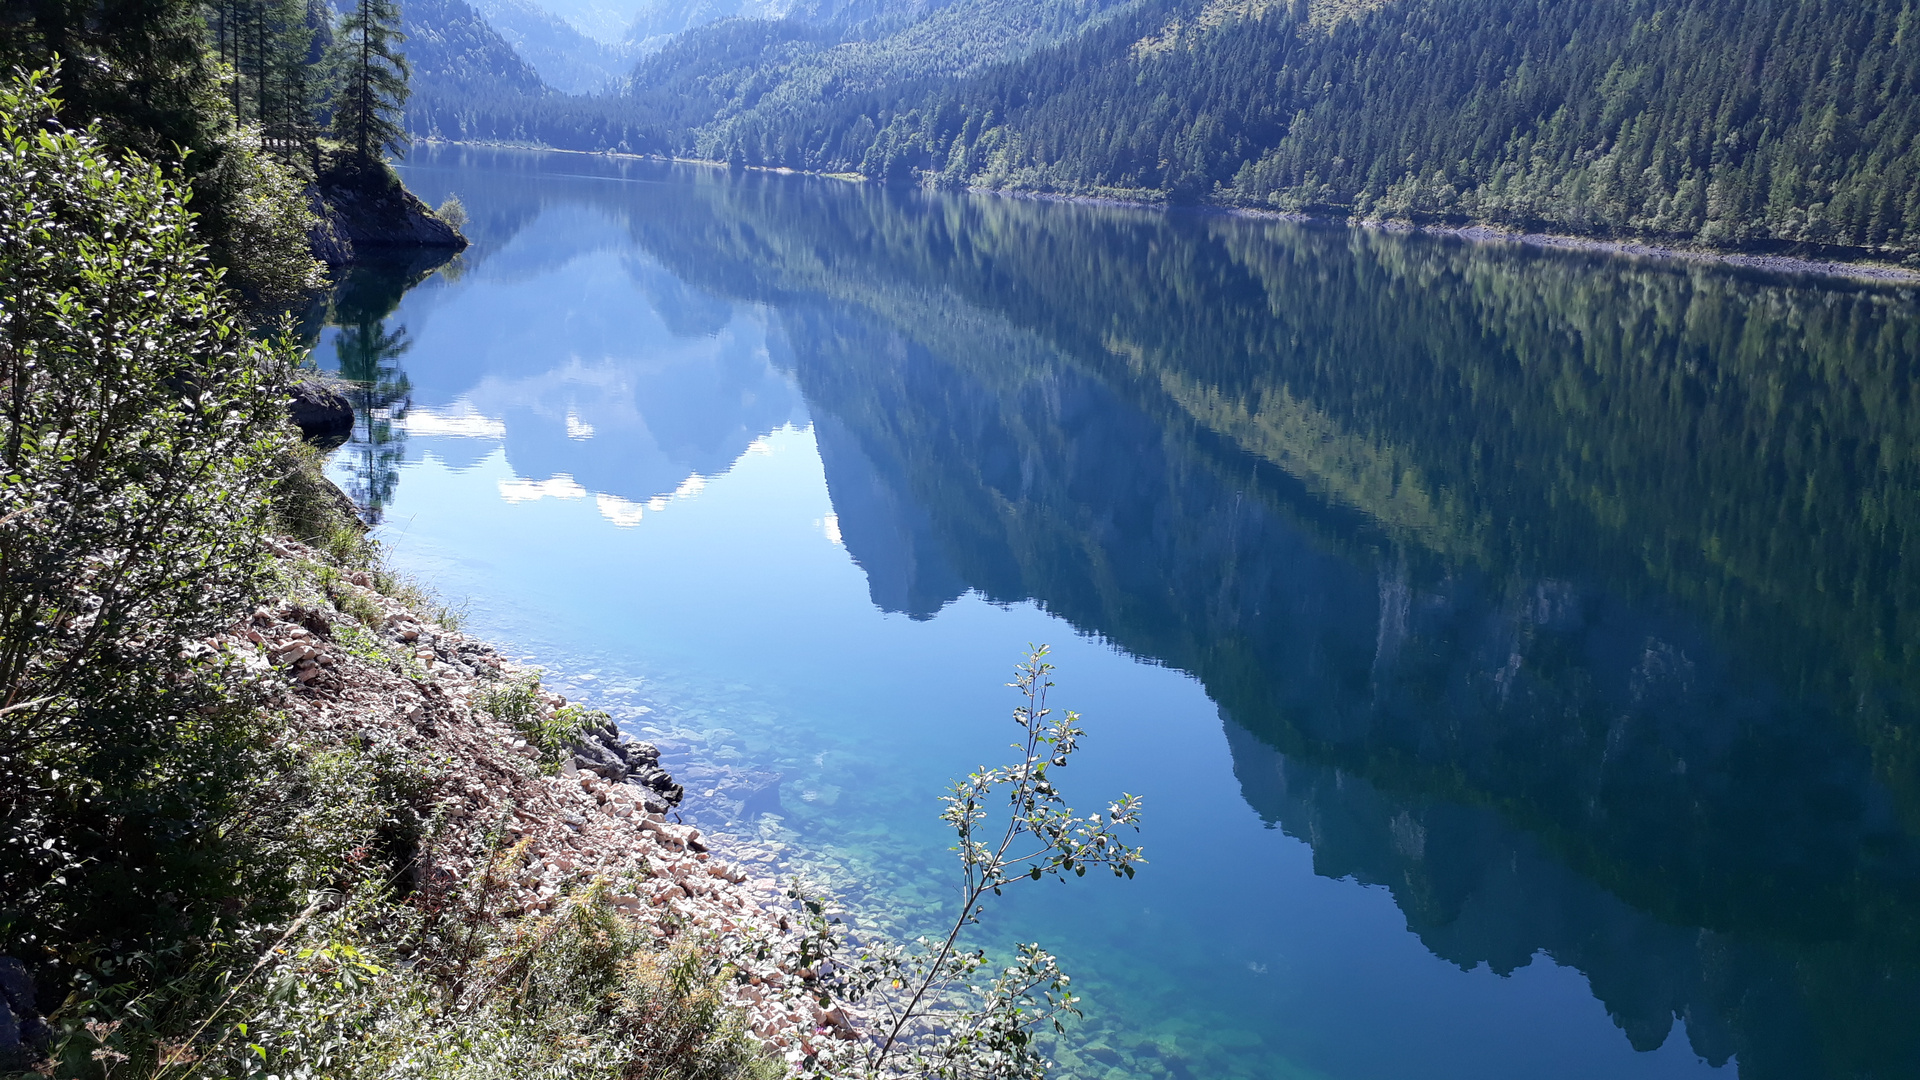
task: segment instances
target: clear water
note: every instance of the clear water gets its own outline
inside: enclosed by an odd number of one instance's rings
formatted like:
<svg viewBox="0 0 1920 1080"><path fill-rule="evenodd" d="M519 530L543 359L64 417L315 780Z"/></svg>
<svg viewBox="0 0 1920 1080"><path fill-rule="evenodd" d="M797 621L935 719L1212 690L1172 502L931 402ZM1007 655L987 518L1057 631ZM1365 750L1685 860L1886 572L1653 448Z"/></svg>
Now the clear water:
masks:
<svg viewBox="0 0 1920 1080"><path fill-rule="evenodd" d="M1920 515L1920 302L1909 292L1274 221L902 191L578 156L448 149L416 152L406 178L430 202L458 192L476 245L451 266L371 268L347 282L326 313L316 357L363 381L361 429L333 461L337 477L376 512L398 564L469 607L470 626L662 747L708 829L779 845L786 866L831 882L868 925L903 934L930 928L953 897L937 791L1005 747L1011 667L1030 641L1054 646L1058 705L1082 711L1091 732L1068 793L1088 805L1124 788L1146 796L1145 873L1011 894L988 915L993 940L1041 939L1062 956L1088 1006L1061 1059L1079 1077L1888 1077L1920 1075L1920 730L1916 730Z"/></svg>

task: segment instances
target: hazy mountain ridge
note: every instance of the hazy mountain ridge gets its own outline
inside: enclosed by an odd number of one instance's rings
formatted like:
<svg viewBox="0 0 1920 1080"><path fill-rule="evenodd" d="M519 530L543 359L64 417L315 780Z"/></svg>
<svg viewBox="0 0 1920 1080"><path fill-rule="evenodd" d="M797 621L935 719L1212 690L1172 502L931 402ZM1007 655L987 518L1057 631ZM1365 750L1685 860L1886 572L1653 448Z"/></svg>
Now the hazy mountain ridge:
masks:
<svg viewBox="0 0 1920 1080"><path fill-rule="evenodd" d="M675 35L712 23L731 18L767 19L805 18L815 13L816 7L807 0L645 0L630 21L624 35L625 41L639 52L648 53L667 45Z"/></svg>
<svg viewBox="0 0 1920 1080"><path fill-rule="evenodd" d="M624 44L609 44L589 36L567 20L530 0L479 0L475 7L494 29L552 87L568 94L591 94L621 85L631 68L635 50Z"/></svg>
<svg viewBox="0 0 1920 1080"><path fill-rule="evenodd" d="M828 20L729 20L688 31L634 69L634 94L654 116L673 117L661 132L671 149L711 158L737 158L751 163L807 168L810 155L836 161L831 171L868 171L862 153L872 146L873 123L835 134L840 142L821 156L806 153L809 136L795 121L832 102L857 108L862 116L886 111L890 100L912 96L928 84L968 77L1073 37L1127 5L1121 0L957 0L944 4L855 3Z"/></svg>

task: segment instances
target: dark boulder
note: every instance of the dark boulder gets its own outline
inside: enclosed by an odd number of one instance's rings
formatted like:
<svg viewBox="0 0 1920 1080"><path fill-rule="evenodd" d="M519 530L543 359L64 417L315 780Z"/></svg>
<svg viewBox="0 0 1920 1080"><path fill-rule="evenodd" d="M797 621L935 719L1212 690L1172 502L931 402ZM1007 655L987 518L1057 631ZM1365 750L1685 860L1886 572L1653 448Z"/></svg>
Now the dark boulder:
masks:
<svg viewBox="0 0 1920 1080"><path fill-rule="evenodd" d="M0 957L0 1070L24 1069L47 1053L51 1034L38 1012L33 982L23 963L13 957Z"/></svg>
<svg viewBox="0 0 1920 1080"><path fill-rule="evenodd" d="M456 228L436 215L425 203L411 193L390 170L382 167L358 170L336 170L325 174L307 191L308 201L317 221L309 237L314 256L336 270L381 250L431 248L456 252L468 247L468 241Z"/></svg>
<svg viewBox="0 0 1920 1080"><path fill-rule="evenodd" d="M299 429L305 442L329 449L345 442L351 434L356 418L350 399L323 379L309 375L296 382L290 393L289 412L293 422Z"/></svg>
<svg viewBox="0 0 1920 1080"><path fill-rule="evenodd" d="M577 769L595 773L614 783L631 783L644 789L643 801L649 811L662 812L679 804L685 792L667 771L659 767L660 750L652 744L635 740L623 734L609 721L585 728L570 745L572 765Z"/></svg>

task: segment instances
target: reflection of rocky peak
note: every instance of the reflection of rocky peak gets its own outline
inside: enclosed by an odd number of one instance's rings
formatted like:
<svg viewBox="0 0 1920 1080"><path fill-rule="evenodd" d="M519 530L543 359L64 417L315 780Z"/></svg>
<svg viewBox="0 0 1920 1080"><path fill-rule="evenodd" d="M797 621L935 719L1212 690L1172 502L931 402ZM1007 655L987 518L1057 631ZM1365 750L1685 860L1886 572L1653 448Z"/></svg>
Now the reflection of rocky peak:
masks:
<svg viewBox="0 0 1920 1080"><path fill-rule="evenodd" d="M794 345L793 370L821 430L839 522L883 606L927 607L911 590L939 566L988 598L1036 601L1080 629L1195 675L1253 748L1313 771L1324 790L1274 817L1311 839L1324 870L1390 883L1411 924L1440 956L1509 971L1542 948L1584 971L1637 1046L1657 1045L1679 1014L1703 1056L1739 1055L1743 1076L1914 1076L1920 1055L1910 1021L1920 966L1920 843L1898 820L1890 790L1917 806L1909 624L1920 614L1901 540L1917 521L1910 474L1915 412L1900 394L1919 321L1906 299L1747 284L1720 274L1474 249L1372 233L863 190L850 197L752 179L698 187L635 235L667 265L717 290L779 305ZM1357 785L1381 806L1343 809L1338 784Z"/></svg>
<svg viewBox="0 0 1920 1080"><path fill-rule="evenodd" d="M902 485L898 477L883 478L846 425L833 417L816 417L813 426L830 496L848 552L866 573L872 602L883 611L904 613L915 619L927 619L965 591L965 585L942 555L928 514L918 504L900 499Z"/></svg>
<svg viewBox="0 0 1920 1080"><path fill-rule="evenodd" d="M1236 725L1237 759L1284 750L1318 781L1420 793L1363 814L1316 797L1294 818L1241 767L1250 803L1312 841L1323 872L1390 884L1412 927L1439 956L1509 972L1541 949L1585 972L1637 1047L1660 1045L1676 1015L1687 1017L1694 1048L1713 1060L1804 1062L1835 1044L1829 1014L1913 1002L1916 850L1900 831L1866 752L1819 702L1794 700L1735 661L1684 618L1577 582L1447 567L1383 540L1279 471L1223 449L1190 427L1154 425L1115 385L977 334L936 351L846 308L783 312L795 348L794 371L812 406L841 530L883 608L921 612L965 586L998 600L1034 599L1082 629L1196 675ZM1914 1048L1868 1040L1876 1076ZM1832 981L1815 991L1792 988L1799 964ZM1882 981L1850 975L1849 956L1871 956ZM1833 956L1803 944L1834 937Z"/></svg>
<svg viewBox="0 0 1920 1080"><path fill-rule="evenodd" d="M733 303L690 285L657 265L629 257L625 262L627 271L654 311L673 334L680 337L710 337L724 329L734 316Z"/></svg>
<svg viewBox="0 0 1920 1080"><path fill-rule="evenodd" d="M1717 1066L1738 1057L1741 1078L1835 1075L1898 1076L1920 1048L1909 1025L1836 1024L1830 1012L1842 1000L1868 1013L1897 1015L1920 1007L1920 981L1911 970L1859 947L1769 944L1661 922L1578 874L1492 810L1418 795L1393 794L1340 770L1282 755L1228 717L1223 723L1243 795L1263 820L1312 845L1316 873L1388 887L1412 930L1433 953L1468 970L1484 963L1503 976L1543 955L1579 970L1636 1050L1661 1047L1679 1019L1693 1052ZM1835 1073L1830 1066L1836 1056L1848 1059L1852 1068Z"/></svg>

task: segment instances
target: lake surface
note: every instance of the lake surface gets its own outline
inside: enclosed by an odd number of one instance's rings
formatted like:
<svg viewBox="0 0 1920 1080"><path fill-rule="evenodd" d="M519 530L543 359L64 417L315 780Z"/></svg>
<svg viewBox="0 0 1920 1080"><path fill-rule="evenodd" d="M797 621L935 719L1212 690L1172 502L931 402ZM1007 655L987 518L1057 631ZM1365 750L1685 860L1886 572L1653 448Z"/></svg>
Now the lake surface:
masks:
<svg viewBox="0 0 1920 1080"><path fill-rule="evenodd" d="M1090 731L1067 791L1083 807L1126 789L1146 797L1144 872L1013 892L987 915L990 940L1041 939L1074 975L1088 1012L1062 1048L1063 1075L1103 1078L1909 1077L1920 1075L1920 499L1920 302L1914 292L1279 221L928 193L587 157L440 148L416 151L404 172L424 199L462 196L475 246L450 266L361 271L335 296L315 356L363 383L361 425L332 468L379 520L396 564L469 608L469 627L662 747L689 791L686 816L832 885L866 927L905 935L933 928L955 881L935 798L946 781L1005 755L1011 669L1030 641L1054 646L1057 706L1080 710Z"/></svg>

